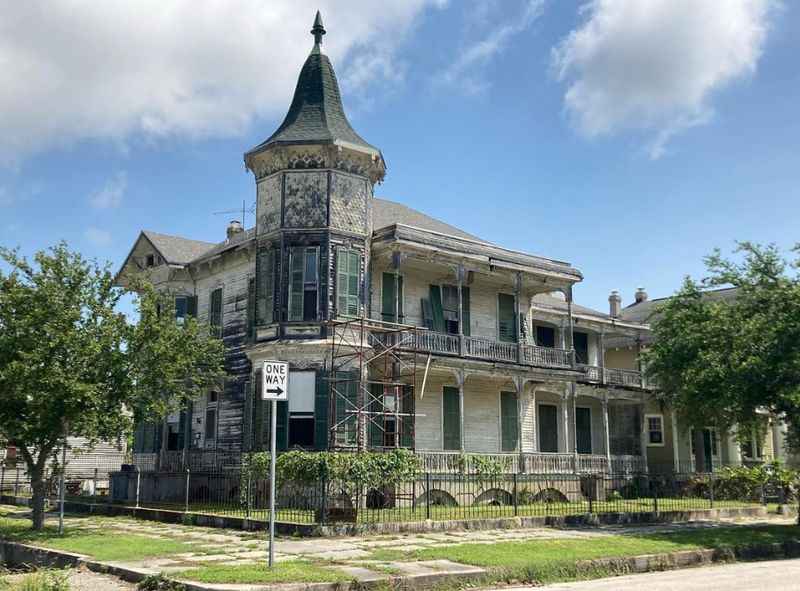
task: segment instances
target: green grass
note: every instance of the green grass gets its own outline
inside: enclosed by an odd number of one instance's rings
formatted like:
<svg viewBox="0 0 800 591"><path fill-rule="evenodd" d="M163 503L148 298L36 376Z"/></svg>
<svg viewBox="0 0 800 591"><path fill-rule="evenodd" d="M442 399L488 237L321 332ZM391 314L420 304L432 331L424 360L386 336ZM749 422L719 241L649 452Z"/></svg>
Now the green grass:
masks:
<svg viewBox="0 0 800 591"><path fill-rule="evenodd" d="M0 516L0 539L30 543L58 550L86 555L98 560L115 561L132 561L180 553L197 552L197 546L166 538L155 538L111 530L106 531L98 530L87 531L77 527L68 527L61 537L54 526L48 524L43 531L34 531L30 529L32 524L28 518L12 518Z"/></svg>
<svg viewBox="0 0 800 591"><path fill-rule="evenodd" d="M401 560L426 560L443 559L486 568L491 572L487 583L502 581L531 581L546 583L620 574L610 569L580 570L576 563L580 561L604 558L621 558L647 554L657 554L683 550L781 542L790 539L800 539L800 527L777 525L773 526L742 526L686 529L681 531L664 533L637 533L581 539L562 539L503 542L492 544L464 544L442 547L433 547L406 553L400 551L379 549L372 553L371 558L382 561Z"/></svg>
<svg viewBox="0 0 800 591"><path fill-rule="evenodd" d="M195 581L205 583L251 584L291 582L297 583L336 582L348 582L352 578L339 571L304 560L293 560L289 561L277 562L271 571L265 564L231 566L227 565L210 564L173 574L172 578Z"/></svg>

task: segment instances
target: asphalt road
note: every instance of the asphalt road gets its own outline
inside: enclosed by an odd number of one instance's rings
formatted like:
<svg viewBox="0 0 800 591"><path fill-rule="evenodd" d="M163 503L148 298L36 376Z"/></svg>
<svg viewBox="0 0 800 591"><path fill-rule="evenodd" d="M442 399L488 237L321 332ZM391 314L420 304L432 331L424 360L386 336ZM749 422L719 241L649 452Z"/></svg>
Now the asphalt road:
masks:
<svg viewBox="0 0 800 591"><path fill-rule="evenodd" d="M626 576L582 582L559 584L538 588L550 591L694 591L800 591L800 559L743 563ZM531 590L530 586L529 587L507 588L502 591L514 591Z"/></svg>

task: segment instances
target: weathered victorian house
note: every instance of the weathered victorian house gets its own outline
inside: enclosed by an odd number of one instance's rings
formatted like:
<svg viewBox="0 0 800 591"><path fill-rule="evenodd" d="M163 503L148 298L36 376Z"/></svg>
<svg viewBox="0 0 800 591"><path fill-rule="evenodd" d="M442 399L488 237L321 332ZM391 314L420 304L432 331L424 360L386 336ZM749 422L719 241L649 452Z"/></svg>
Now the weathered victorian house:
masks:
<svg viewBox="0 0 800 591"><path fill-rule="evenodd" d="M223 243L202 242L145 231L140 234L118 276L146 271L159 286L174 293L177 320L193 315L208 322L226 343L227 380L183 412L160 422L138 425L135 441L136 462L143 467L207 466L236 463L243 452L267 448L268 406L260 400L258 370L264 359L290 362L289 402L278 404L277 435L279 449L382 450L403 447L420 454L429 470L453 470L463 452L507 458L509 469L532 472L625 471L646 469L645 447L653 436L644 420L648 389L637 366L618 365L604 343L607 338L626 337L636 344L648 333L648 325L574 305L572 288L584 278L570 263L503 248L395 202L374 198L374 189L387 172L383 154L354 131L345 115L333 66L321 48L324 31L319 14L313 28L314 46L301 70L292 103L283 123L270 137L244 155L245 166L255 177L257 200L255 228L247 229L232 221Z"/></svg>

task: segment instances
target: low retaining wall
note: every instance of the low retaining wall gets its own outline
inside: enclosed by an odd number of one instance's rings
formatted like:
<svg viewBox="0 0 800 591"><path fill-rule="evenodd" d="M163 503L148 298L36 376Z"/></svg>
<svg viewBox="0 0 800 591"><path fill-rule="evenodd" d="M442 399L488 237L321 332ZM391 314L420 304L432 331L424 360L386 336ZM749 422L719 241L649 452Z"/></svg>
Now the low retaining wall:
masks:
<svg viewBox="0 0 800 591"><path fill-rule="evenodd" d="M436 531L505 529L549 527L615 525L657 523L672 523L694 521L713 521L726 518L749 517L763 517L767 515L766 506L752 507L653 512L585 514L566 516L512 517L463 520L424 521L388 523L345 523L325 525L276 522L276 532L282 535L291 535L305 537L325 537L373 534L420 533ZM153 521L248 531L266 530L269 522L230 516L223 516L161 509L143 508L101 503L96 504L67 501L64 506L67 513L92 514L111 516L126 516ZM0 502L10 504L26 504L29 499L16 497L2 496Z"/></svg>

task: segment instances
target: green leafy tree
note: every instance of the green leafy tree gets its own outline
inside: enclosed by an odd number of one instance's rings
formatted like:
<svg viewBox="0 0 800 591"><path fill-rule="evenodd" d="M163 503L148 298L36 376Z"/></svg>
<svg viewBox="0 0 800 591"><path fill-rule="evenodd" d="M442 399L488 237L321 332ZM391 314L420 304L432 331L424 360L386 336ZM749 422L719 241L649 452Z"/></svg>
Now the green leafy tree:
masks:
<svg viewBox="0 0 800 591"><path fill-rule="evenodd" d="M798 274L800 259L787 262L776 247L743 242L737 246L738 260L727 259L717 250L705 260L709 275L699 282L687 278L679 292L656 310L653 318L655 343L643 356L647 373L658 381L661 398L689 424L698 427L715 425L726 428L736 425L740 434L763 429L761 410L773 413L787 422L789 427L787 442L791 448L800 449L800 278ZM726 297L710 297L706 290L721 287L736 288ZM799 245L792 253L800 253Z"/></svg>
<svg viewBox="0 0 800 591"><path fill-rule="evenodd" d="M135 283L140 321L132 325L117 308L124 291L116 286L108 265L102 267L59 244L49 250L36 253L33 265L14 251L0 247L0 259L11 269L6 274L0 269L0 437L17 447L27 469L32 488L33 528L43 528L47 465L66 442L66 435L85 438L91 443L99 441L121 441L131 429L134 417L164 415L199 393L200 386L218 381L222 373L222 343L193 321L179 327L168 315L155 313L166 305L166 299L143 281Z"/></svg>

